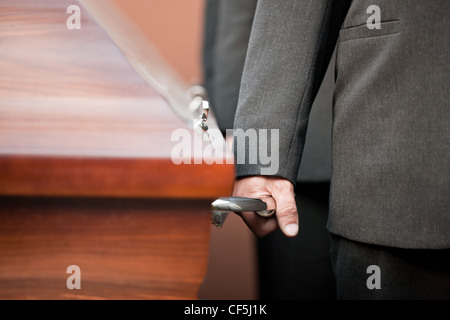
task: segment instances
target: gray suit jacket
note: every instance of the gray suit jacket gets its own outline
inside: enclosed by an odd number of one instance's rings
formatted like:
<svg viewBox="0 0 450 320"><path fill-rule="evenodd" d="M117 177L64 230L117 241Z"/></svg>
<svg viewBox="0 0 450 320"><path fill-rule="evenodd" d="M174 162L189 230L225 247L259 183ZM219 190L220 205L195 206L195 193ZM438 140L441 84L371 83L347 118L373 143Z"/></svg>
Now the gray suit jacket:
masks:
<svg viewBox="0 0 450 320"><path fill-rule="evenodd" d="M254 16L258 0L207 0L206 5L204 43L203 48L204 84L219 127L225 133L225 129L232 129L238 101L241 78ZM331 110L334 85L334 62L332 62L314 102L309 122L302 161L297 178L297 182L318 182L329 181L331 176Z"/></svg>
<svg viewBox="0 0 450 320"><path fill-rule="evenodd" d="M280 163L277 175L295 182L302 155L310 110L333 49L337 42L336 85L334 95L331 203L328 227L332 233L354 240L369 243L406 248L450 248L450 91L449 87L450 71L448 59L450 51L450 0L417 1L413 0L259 0L244 70L234 129L263 129L278 128L280 132ZM371 14L366 11L373 4L381 9L381 29L369 29L366 23ZM260 174L262 165L237 164L237 177Z"/></svg>

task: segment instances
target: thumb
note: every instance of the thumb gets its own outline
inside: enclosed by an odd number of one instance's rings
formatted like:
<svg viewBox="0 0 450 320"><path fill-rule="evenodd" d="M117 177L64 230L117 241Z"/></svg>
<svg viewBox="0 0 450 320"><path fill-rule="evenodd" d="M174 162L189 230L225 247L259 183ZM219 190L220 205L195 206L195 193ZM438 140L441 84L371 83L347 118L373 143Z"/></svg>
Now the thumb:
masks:
<svg viewBox="0 0 450 320"><path fill-rule="evenodd" d="M273 190L272 195L276 202L276 216L279 226L281 230L285 235L289 237L293 237L298 234L299 226L298 212L295 200L295 195L292 188L284 189L286 188L280 189L277 188Z"/></svg>

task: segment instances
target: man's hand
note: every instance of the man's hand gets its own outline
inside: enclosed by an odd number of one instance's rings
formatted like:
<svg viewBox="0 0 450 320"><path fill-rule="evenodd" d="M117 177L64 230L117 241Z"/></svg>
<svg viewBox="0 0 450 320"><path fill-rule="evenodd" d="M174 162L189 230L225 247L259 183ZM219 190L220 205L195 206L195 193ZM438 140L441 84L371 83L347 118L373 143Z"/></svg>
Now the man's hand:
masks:
<svg viewBox="0 0 450 320"><path fill-rule="evenodd" d="M255 198L261 198L264 202L264 197L272 196L276 203L276 215L269 218L260 217L256 212L243 212L239 214L247 225L258 237L262 237L271 233L276 230L278 226L286 236L291 237L296 236L298 232L298 217L293 184L289 181L283 178L271 176L253 176L240 179L235 182L233 196Z"/></svg>

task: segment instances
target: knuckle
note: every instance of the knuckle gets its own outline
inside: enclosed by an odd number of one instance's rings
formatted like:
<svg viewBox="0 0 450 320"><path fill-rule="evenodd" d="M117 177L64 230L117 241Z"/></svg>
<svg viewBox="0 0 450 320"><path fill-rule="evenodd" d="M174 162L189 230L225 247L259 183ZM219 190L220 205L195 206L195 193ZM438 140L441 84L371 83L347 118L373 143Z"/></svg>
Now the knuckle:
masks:
<svg viewBox="0 0 450 320"><path fill-rule="evenodd" d="M295 204L286 204L288 205L284 205L278 208L277 209L277 217L280 218L286 218L297 215L297 208Z"/></svg>
<svg viewBox="0 0 450 320"><path fill-rule="evenodd" d="M275 190L279 190L281 192L293 192L294 189L292 183L287 180L283 179L281 179L274 182L274 184Z"/></svg>

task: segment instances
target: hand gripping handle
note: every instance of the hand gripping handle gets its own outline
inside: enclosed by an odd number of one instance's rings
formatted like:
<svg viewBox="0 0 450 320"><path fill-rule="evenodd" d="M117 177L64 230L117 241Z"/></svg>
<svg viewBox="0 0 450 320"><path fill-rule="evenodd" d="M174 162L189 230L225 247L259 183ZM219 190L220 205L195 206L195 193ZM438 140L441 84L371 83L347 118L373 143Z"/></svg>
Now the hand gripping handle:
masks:
<svg viewBox="0 0 450 320"><path fill-rule="evenodd" d="M254 211L258 214L263 217L272 217L275 213L275 203L272 197L267 197L267 202L260 199L240 197L221 197L213 202L211 206L213 214L212 219L212 223L219 228L222 226L228 213L231 212L235 212ZM267 203L272 203L271 204L269 209Z"/></svg>

